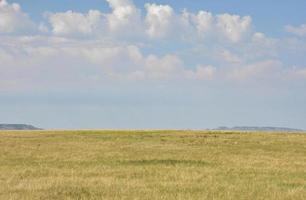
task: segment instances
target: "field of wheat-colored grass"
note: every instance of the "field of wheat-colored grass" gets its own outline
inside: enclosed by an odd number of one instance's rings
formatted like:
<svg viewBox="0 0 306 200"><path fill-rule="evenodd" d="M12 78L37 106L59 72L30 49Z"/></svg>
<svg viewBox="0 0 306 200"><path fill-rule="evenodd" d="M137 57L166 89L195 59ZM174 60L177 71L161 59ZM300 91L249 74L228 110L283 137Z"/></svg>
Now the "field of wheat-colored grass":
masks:
<svg viewBox="0 0 306 200"><path fill-rule="evenodd" d="M167 199L171 200L204 199L253 199L284 199L301 200L306 199L306 134L298 133L251 133L212 131L0 131L0 199L8 200L63 199L123 199L144 200Z"/></svg>

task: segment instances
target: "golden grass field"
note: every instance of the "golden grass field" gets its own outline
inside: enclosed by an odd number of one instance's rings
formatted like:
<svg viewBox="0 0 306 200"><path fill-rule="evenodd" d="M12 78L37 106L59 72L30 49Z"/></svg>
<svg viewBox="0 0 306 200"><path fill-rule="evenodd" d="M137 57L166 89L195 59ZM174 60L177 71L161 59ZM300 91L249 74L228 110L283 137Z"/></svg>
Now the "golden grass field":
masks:
<svg viewBox="0 0 306 200"><path fill-rule="evenodd" d="M1 131L0 136L0 199L8 200L63 199L123 199L144 200L167 199L183 200L194 199L240 199L247 200L266 199L273 200L306 199L306 134L298 133L256 133L193 131Z"/></svg>

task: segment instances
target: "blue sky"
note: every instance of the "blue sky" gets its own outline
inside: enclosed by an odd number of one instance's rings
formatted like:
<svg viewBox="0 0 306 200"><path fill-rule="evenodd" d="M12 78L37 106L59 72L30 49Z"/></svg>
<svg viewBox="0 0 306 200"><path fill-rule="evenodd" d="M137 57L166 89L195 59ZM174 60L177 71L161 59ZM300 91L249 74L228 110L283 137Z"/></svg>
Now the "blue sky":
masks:
<svg viewBox="0 0 306 200"><path fill-rule="evenodd" d="M0 7L0 123L27 123L46 128L84 128L144 128L195 129L214 128L220 126L276 126L306 129L306 38L306 4L304 0L286 1L248 1L239 0L230 2L225 0L211 1L177 1L95 0L81 1L77 0L49 1L26 0L6 1L2 0Z"/></svg>

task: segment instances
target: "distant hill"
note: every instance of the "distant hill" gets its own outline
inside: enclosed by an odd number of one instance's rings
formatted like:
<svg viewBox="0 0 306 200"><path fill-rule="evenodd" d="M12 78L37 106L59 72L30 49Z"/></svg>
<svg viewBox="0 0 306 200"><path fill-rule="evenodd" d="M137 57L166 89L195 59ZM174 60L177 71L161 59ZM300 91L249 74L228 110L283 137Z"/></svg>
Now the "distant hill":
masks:
<svg viewBox="0 0 306 200"><path fill-rule="evenodd" d="M220 127L214 130L226 130L243 131L262 131L279 132L299 132L304 130L299 129L295 129L284 127L266 127L248 126L239 126L235 127Z"/></svg>
<svg viewBox="0 0 306 200"><path fill-rule="evenodd" d="M23 124L0 124L0 130L42 130L39 128L35 127L31 125Z"/></svg>

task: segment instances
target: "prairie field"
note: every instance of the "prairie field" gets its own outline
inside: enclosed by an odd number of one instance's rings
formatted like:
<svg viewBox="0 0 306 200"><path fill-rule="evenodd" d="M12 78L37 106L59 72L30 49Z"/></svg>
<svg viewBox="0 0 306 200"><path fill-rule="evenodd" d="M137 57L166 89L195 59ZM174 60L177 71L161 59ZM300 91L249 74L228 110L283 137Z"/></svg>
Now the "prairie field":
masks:
<svg viewBox="0 0 306 200"><path fill-rule="evenodd" d="M0 131L0 199L8 200L65 199L115 199L138 200L173 199L177 200L200 199L253 199L301 200L306 199L306 134L300 133L225 132L220 131Z"/></svg>

